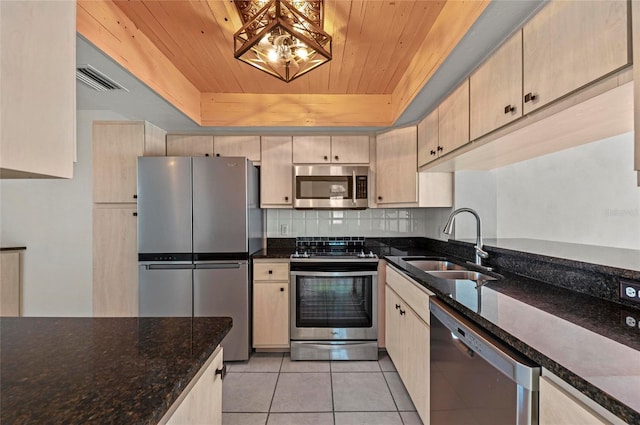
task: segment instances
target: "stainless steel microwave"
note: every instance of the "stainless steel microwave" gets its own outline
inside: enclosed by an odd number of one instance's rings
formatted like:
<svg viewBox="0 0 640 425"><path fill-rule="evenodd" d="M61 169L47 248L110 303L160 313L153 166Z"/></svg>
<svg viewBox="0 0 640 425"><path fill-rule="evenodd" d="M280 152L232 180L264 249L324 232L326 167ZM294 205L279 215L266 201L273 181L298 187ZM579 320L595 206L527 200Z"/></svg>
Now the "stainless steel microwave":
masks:
<svg viewBox="0 0 640 425"><path fill-rule="evenodd" d="M368 207L368 188L369 166L298 165L294 167L294 208L309 209L333 208L338 209L363 209Z"/></svg>

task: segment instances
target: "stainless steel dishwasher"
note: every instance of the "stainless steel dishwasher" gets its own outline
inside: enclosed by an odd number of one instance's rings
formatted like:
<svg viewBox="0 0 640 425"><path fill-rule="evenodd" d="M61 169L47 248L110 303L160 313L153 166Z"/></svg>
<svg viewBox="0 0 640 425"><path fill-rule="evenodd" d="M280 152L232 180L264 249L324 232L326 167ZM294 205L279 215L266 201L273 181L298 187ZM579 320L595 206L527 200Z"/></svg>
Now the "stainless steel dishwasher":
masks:
<svg viewBox="0 0 640 425"><path fill-rule="evenodd" d="M538 425L538 387L540 372L540 367L508 347L433 296L430 301L430 395L430 425Z"/></svg>

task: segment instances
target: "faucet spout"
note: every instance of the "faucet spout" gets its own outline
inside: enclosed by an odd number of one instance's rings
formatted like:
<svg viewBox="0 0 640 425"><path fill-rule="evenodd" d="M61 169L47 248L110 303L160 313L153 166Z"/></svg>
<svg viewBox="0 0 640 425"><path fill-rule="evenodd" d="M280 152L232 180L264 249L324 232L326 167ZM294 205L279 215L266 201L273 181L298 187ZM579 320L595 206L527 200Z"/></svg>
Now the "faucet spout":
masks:
<svg viewBox="0 0 640 425"><path fill-rule="evenodd" d="M475 264L482 265L482 259L485 259L489 257L489 254L483 250L483 244L481 232L481 220L477 212L470 208L460 208L452 212L447 221L443 230L443 234L451 235L455 218L459 213L466 212L471 213L475 217L476 221L477 235L475 247Z"/></svg>

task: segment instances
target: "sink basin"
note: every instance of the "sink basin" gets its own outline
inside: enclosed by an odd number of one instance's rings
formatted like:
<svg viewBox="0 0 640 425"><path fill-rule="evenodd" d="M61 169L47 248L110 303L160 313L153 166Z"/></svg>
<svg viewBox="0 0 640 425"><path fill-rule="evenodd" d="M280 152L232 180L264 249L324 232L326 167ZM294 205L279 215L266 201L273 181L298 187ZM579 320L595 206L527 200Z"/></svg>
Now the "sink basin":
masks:
<svg viewBox="0 0 640 425"><path fill-rule="evenodd" d="M478 272L466 270L442 270L438 271L427 271L427 273L435 277L452 280L463 280L482 281L497 280L497 278L495 277Z"/></svg>
<svg viewBox="0 0 640 425"><path fill-rule="evenodd" d="M423 271L429 272L432 271L466 271L467 268L451 262L444 260L408 260L407 263Z"/></svg>

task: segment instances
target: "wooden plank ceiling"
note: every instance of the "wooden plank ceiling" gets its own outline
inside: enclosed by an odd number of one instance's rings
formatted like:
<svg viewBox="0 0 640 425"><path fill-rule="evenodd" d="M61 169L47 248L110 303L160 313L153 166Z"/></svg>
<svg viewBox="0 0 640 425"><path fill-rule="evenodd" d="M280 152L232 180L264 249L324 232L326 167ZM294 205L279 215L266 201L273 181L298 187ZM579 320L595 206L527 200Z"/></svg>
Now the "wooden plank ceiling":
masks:
<svg viewBox="0 0 640 425"><path fill-rule="evenodd" d="M333 61L287 84L235 59L233 55L233 35L241 25L231 0L114 0L78 0L78 32L199 124L217 126L387 126L393 123L423 86L488 4L488 0L467 1L403 0L325 0L325 29L333 38Z"/></svg>

